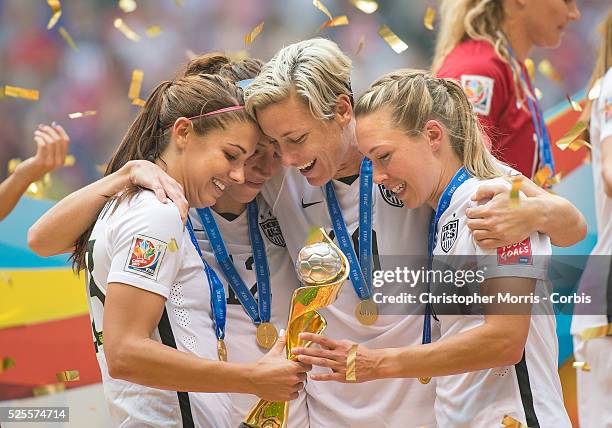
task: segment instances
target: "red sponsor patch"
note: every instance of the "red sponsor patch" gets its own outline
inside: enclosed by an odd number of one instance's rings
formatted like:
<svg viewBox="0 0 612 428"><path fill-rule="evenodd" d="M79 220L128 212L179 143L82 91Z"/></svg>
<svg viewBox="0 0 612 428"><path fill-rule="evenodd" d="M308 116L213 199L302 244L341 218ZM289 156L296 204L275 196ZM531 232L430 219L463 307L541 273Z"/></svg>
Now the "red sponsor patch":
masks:
<svg viewBox="0 0 612 428"><path fill-rule="evenodd" d="M497 257L498 265L513 265L522 264L529 265L533 264L532 253L530 238L526 238L526 239L518 243L502 247L498 247L497 252Z"/></svg>

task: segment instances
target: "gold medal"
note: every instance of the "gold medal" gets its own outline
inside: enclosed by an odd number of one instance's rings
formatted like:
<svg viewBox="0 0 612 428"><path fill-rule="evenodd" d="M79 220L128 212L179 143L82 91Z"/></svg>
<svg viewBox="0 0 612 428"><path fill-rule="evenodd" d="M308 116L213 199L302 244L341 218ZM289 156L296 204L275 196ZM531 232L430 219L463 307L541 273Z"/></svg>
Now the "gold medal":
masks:
<svg viewBox="0 0 612 428"><path fill-rule="evenodd" d="M257 326L256 337L257 344L261 347L265 349L271 349L276 342L278 338L278 334L277 330L274 325L268 322L263 322Z"/></svg>
<svg viewBox="0 0 612 428"><path fill-rule="evenodd" d="M421 384L425 385L427 384L431 381L431 377L419 377L418 379Z"/></svg>
<svg viewBox="0 0 612 428"><path fill-rule="evenodd" d="M359 322L364 325L371 325L375 323L378 317L378 312L377 305L370 299L366 299L368 300L363 300L358 303L355 310L355 315Z"/></svg>
<svg viewBox="0 0 612 428"><path fill-rule="evenodd" d="M227 349L223 339L218 339L217 346L217 351L219 360L222 361L227 362Z"/></svg>

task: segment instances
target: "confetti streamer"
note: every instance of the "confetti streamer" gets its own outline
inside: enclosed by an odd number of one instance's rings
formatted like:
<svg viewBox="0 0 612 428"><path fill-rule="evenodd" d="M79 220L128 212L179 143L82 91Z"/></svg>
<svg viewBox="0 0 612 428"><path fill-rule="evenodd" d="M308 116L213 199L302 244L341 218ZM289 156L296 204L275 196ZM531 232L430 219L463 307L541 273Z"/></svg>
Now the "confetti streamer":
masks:
<svg viewBox="0 0 612 428"><path fill-rule="evenodd" d="M13 358L9 357L4 357L0 362L0 373L9 369L15 366L15 362Z"/></svg>
<svg viewBox="0 0 612 428"><path fill-rule="evenodd" d="M132 105L138 106L143 108L146 102L145 100L138 98L136 98L132 100Z"/></svg>
<svg viewBox="0 0 612 428"><path fill-rule="evenodd" d="M359 10L367 14L371 14L377 11L377 10L379 6L377 2L372 0L351 0L351 4Z"/></svg>
<svg viewBox="0 0 612 428"><path fill-rule="evenodd" d="M390 28L385 25L381 25L378 31L379 34L384 40L395 52L399 54L408 49L408 45L401 40Z"/></svg>
<svg viewBox="0 0 612 428"><path fill-rule="evenodd" d="M522 184L522 176L517 176L512 178L512 185L510 193L510 202L509 204L511 208L515 208L519 206L520 202L520 191Z"/></svg>
<svg viewBox="0 0 612 428"><path fill-rule="evenodd" d="M65 159L64 165L65 167L74 166L76 162L76 160L74 156L72 155L67 155Z"/></svg>
<svg viewBox="0 0 612 428"><path fill-rule="evenodd" d="M134 11L137 7L137 4L135 0L119 0L119 6L121 10L125 13L130 13Z"/></svg>
<svg viewBox="0 0 612 428"><path fill-rule="evenodd" d="M424 25L428 30L432 30L433 32L434 28L433 23L436 15L436 11L433 7L428 7L424 16Z"/></svg>
<svg viewBox="0 0 612 428"><path fill-rule="evenodd" d="M64 391L66 389L65 384L60 382L61 383L50 384L37 387L33 388L32 392L34 397L54 394L60 392Z"/></svg>
<svg viewBox="0 0 612 428"><path fill-rule="evenodd" d="M325 5L319 0L313 0L313 6L314 6L326 15L328 16L329 20L332 20L333 18L331 14Z"/></svg>
<svg viewBox="0 0 612 428"><path fill-rule="evenodd" d="M146 34L149 38L153 38L156 37L162 33L162 30L160 26L151 26L146 29Z"/></svg>
<svg viewBox="0 0 612 428"><path fill-rule="evenodd" d="M244 37L244 41L246 45L247 45L251 44L258 35L263 31L264 27L264 22L262 21L261 23L256 26L253 30L246 35Z"/></svg>
<svg viewBox="0 0 612 428"><path fill-rule="evenodd" d="M128 98L132 100L139 99L143 80L144 74L143 70L138 69L134 69L132 73L131 81L128 92Z"/></svg>
<svg viewBox="0 0 612 428"><path fill-rule="evenodd" d="M587 362L581 362L577 361L573 363L573 368L580 369L583 371L588 372L590 372L590 367Z"/></svg>
<svg viewBox="0 0 612 428"><path fill-rule="evenodd" d="M612 323L595 327L588 328L582 331L580 335L583 341L585 341L601 337L608 336L612 336Z"/></svg>
<svg viewBox="0 0 612 428"><path fill-rule="evenodd" d="M540 100L543 98L543 95L540 89L539 88L535 88L535 95L539 101Z"/></svg>
<svg viewBox="0 0 612 428"><path fill-rule="evenodd" d="M66 371L57 372L56 377L58 381L59 382L68 382L79 381L80 379L80 374L78 370L70 370Z"/></svg>
<svg viewBox="0 0 612 428"><path fill-rule="evenodd" d="M547 77L547 78L556 82L558 82L562 79L558 72L555 70L550 61L545 59L541 61L538 65L538 69L540 73Z"/></svg>
<svg viewBox="0 0 612 428"><path fill-rule="evenodd" d="M106 171L108 164L99 164L101 165L96 165L96 170L102 174L104 174Z"/></svg>
<svg viewBox="0 0 612 428"><path fill-rule="evenodd" d="M34 89L28 89L24 88L5 85L2 91L4 96L18 98L26 99L35 101L39 101L39 91Z"/></svg>
<svg viewBox="0 0 612 428"><path fill-rule="evenodd" d="M76 44L70 35L67 31L62 25L58 30L60 34L68 44L73 50L78 51L78 48Z"/></svg>
<svg viewBox="0 0 612 428"><path fill-rule="evenodd" d="M18 165L22 162L21 158L13 158L15 159L10 159L7 166L8 175L13 174L16 169Z"/></svg>
<svg viewBox="0 0 612 428"><path fill-rule="evenodd" d="M71 113L67 116L71 119L74 119L91 116L95 115L98 113L94 110L92 110L88 111Z"/></svg>
<svg viewBox="0 0 612 428"><path fill-rule="evenodd" d="M538 186L543 187L546 183L551 177L552 175L552 171L549 166L546 166L538 170L534 176L533 180Z"/></svg>
<svg viewBox="0 0 612 428"><path fill-rule="evenodd" d="M582 111L582 107L575 101L571 98L569 94L566 94L566 98L568 101L573 111L580 112Z"/></svg>
<svg viewBox="0 0 612 428"><path fill-rule="evenodd" d="M116 28L123 33L126 38L135 42L139 42L141 38L138 34L137 34L126 25L121 18L116 18L114 21L114 27Z"/></svg>
<svg viewBox="0 0 612 428"><path fill-rule="evenodd" d="M546 181L545 186L548 187L558 184L561 180L562 176L562 172L557 173L557 174Z"/></svg>
<svg viewBox="0 0 612 428"><path fill-rule="evenodd" d="M47 0L47 2L53 13L53 14L48 23L46 28L49 30L53 28L57 23L62 14L60 0Z"/></svg>
<svg viewBox="0 0 612 428"><path fill-rule="evenodd" d="M526 58L525 61L525 66L528 72L531 81L534 82L536 74L535 73L535 65L534 61L530 58Z"/></svg>
<svg viewBox="0 0 612 428"><path fill-rule="evenodd" d="M359 40L357 49L355 53L355 56L359 55L360 51L361 52L365 45L365 35L362 35Z"/></svg>
<svg viewBox="0 0 612 428"><path fill-rule="evenodd" d="M175 252L178 250L178 246L176 241L173 237L168 245L168 250L171 252Z"/></svg>
<svg viewBox="0 0 612 428"><path fill-rule="evenodd" d="M602 78L599 78L594 84L592 88L589 91L587 96L589 100L593 101L599 98L601 91L601 84Z"/></svg>
<svg viewBox="0 0 612 428"><path fill-rule="evenodd" d="M569 148L574 151L585 145L591 148L590 144L583 140L578 138L587 128L586 122L578 121L567 133L556 142L556 146L563 151Z"/></svg>
<svg viewBox="0 0 612 428"><path fill-rule="evenodd" d="M528 428L528 427L517 420L508 415L504 415L504 416L501 423L504 428Z"/></svg>
<svg viewBox="0 0 612 428"><path fill-rule="evenodd" d="M348 17L346 15L342 15L334 18L328 21L327 21L319 27L319 31L329 27L334 27L348 25L349 23Z"/></svg>

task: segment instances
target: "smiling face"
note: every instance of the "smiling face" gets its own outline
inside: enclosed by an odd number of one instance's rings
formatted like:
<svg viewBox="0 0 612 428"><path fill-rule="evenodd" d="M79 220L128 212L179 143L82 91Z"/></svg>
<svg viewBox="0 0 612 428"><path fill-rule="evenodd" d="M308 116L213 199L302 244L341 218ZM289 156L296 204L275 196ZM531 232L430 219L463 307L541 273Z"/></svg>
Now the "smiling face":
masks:
<svg viewBox="0 0 612 428"><path fill-rule="evenodd" d="M401 129L393 127L390 113L383 109L357 118L357 140L360 151L372 161L374 182L381 184L391 191L410 208L420 207L430 200L439 186L440 172L439 160L435 157L435 149L424 135L409 136Z"/></svg>
<svg viewBox="0 0 612 428"><path fill-rule="evenodd" d="M254 154L247 159L245 165L245 180L243 184L237 184L229 187L226 192L226 196L240 203L247 203L253 200L261 190L264 184L275 175L279 172L281 165L280 156L276 151L274 145L266 138L262 136L257 144Z"/></svg>
<svg viewBox="0 0 612 428"><path fill-rule="evenodd" d="M180 118L175 125L175 131L179 127L178 132L183 135L180 144L180 167L182 179L180 181L184 187L186 197L192 207L205 207L213 205L229 186L242 184L245 180L244 166L246 161L254 152L261 135L256 125L251 122L234 122L226 129L214 129L202 135L197 135L187 124L185 129L180 128L179 121L188 119Z"/></svg>
<svg viewBox="0 0 612 428"><path fill-rule="evenodd" d="M580 18L580 14L576 0L525 0L524 7L521 11L524 17L524 25L527 30L526 34L528 34L534 44L539 47L550 48L555 48L559 46L565 29L569 23Z"/></svg>
<svg viewBox="0 0 612 428"><path fill-rule="evenodd" d="M343 128L347 127L351 120L352 114L348 97L344 96L339 97L339 103L340 113L330 120L319 120L314 117L307 105L296 93L292 92L288 98L257 110L257 119L263 132L277 148L281 156L284 165L298 168L312 186L321 186L334 177L342 165L343 160L348 148L348 140L343 134Z"/></svg>

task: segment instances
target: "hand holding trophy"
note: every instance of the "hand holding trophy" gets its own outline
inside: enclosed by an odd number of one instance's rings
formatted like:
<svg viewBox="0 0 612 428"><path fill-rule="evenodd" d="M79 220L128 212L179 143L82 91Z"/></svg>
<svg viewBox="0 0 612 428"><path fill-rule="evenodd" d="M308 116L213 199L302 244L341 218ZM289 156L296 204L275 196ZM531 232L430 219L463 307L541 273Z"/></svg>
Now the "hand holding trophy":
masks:
<svg viewBox="0 0 612 428"><path fill-rule="evenodd" d="M294 291L291 302L291 306L286 334L287 352L287 358L294 360L291 350L296 346L305 347L310 346L311 342L302 342L299 338L299 333L306 332L319 334L326 328L326 320L316 311L333 303L336 299L340 289L348 277L349 269L348 262L345 256L326 234L323 229L314 229L310 234L305 246L299 253L296 265L297 274L304 286ZM284 428L287 424L289 402L272 402L261 400L253 407L240 428Z"/></svg>

